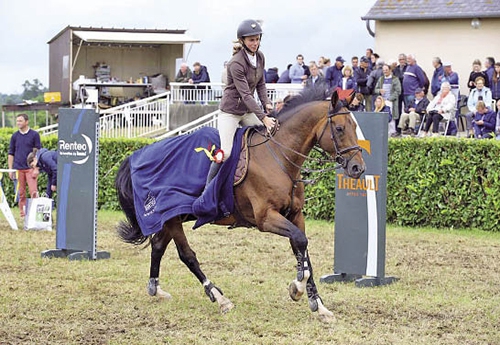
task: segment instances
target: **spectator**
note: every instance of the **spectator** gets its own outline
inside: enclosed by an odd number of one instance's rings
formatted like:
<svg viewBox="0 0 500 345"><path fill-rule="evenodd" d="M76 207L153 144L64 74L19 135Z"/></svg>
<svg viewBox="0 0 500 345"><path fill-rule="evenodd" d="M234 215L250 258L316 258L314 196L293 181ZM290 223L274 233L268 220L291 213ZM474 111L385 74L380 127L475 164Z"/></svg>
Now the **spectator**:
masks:
<svg viewBox="0 0 500 345"><path fill-rule="evenodd" d="M433 136L439 136L439 125L441 120L445 119L449 122L455 114L456 101L454 96L451 92L451 87L448 81L443 81L441 85L441 91L429 104L426 109L427 113L425 128L420 134L420 137L424 137L428 135L429 130L432 125L432 130Z"/></svg>
<svg viewBox="0 0 500 345"><path fill-rule="evenodd" d="M444 75L444 70L441 59L438 57L434 57L432 60L432 64L434 68L434 71L433 76L431 82L431 93L433 97L437 97L436 96L440 90L441 83Z"/></svg>
<svg viewBox="0 0 500 345"><path fill-rule="evenodd" d="M475 82L476 78L481 77L483 77L485 81L485 86L489 88L489 83L488 78L485 72L481 70L481 62L478 58L473 61L472 68L472 72L471 70L470 74L467 86L469 87L469 93L476 87Z"/></svg>
<svg viewBox="0 0 500 345"><path fill-rule="evenodd" d="M384 100L382 96L377 96L374 102L374 112L383 112L388 113L388 121L389 123L392 119L392 115L391 112L390 107L386 105Z"/></svg>
<svg viewBox="0 0 500 345"><path fill-rule="evenodd" d="M371 111L373 108L371 105L371 93L367 85L369 75L371 71L368 66L368 57L362 56L360 60L360 65L358 69L354 71L354 78L357 84L358 88L358 92L364 96L365 104L367 111Z"/></svg>
<svg viewBox="0 0 500 345"><path fill-rule="evenodd" d="M374 53L372 54L371 54L370 58L372 70L373 68L373 67L377 65L377 61L378 62L380 57L379 54L375 53Z"/></svg>
<svg viewBox="0 0 500 345"><path fill-rule="evenodd" d="M320 75L324 76L323 73L323 69L325 66L325 58L324 56L320 56L318 60L317 66L320 71Z"/></svg>
<svg viewBox="0 0 500 345"><path fill-rule="evenodd" d="M496 139L499 140L500 140L500 100L497 100L496 105L497 112L496 123Z"/></svg>
<svg viewBox="0 0 500 345"><path fill-rule="evenodd" d="M370 110L374 108L374 103L376 96L375 91L375 87L377 82L383 74L383 70L382 68L384 64L384 63L380 58L375 66L375 69L372 70L369 75L367 83L367 86L370 92L371 97L368 98L371 102L370 106L367 104L367 108L371 106ZM366 96L365 99L367 99L367 103L368 103L368 100Z"/></svg>
<svg viewBox="0 0 500 345"><path fill-rule="evenodd" d="M450 62L445 62L444 64L443 62L444 71L444 75L442 79L442 81L446 81L450 83L451 91L455 97L457 101L457 106L460 99L459 78L458 73L457 73L452 70L452 63Z"/></svg>
<svg viewBox="0 0 500 345"><path fill-rule="evenodd" d="M228 61L224 61L223 68L221 75L221 82L225 85L227 85L227 67Z"/></svg>
<svg viewBox="0 0 500 345"><path fill-rule="evenodd" d="M292 65L290 69L289 76L291 80L291 83L298 84L299 84L306 80L307 78L304 67L304 58L300 53L296 58L296 64Z"/></svg>
<svg viewBox="0 0 500 345"><path fill-rule="evenodd" d="M343 70L345 60L341 57L343 56L338 56L336 59L335 64L327 69L325 77L326 82L328 86L331 91L337 86L339 82L342 78L342 68Z"/></svg>
<svg viewBox="0 0 500 345"><path fill-rule="evenodd" d="M306 80L305 83L305 87L322 88L323 88L326 93L328 89L328 87L325 81L324 77L320 76L319 73L319 68L314 62L309 65L309 69L311 74Z"/></svg>
<svg viewBox="0 0 500 345"><path fill-rule="evenodd" d="M353 76L353 70L351 66L347 65L342 69L342 77L337 85L337 87L341 88L342 90L346 90L350 89L357 90L357 85L355 80Z"/></svg>
<svg viewBox="0 0 500 345"><path fill-rule="evenodd" d="M365 111L364 101L364 97L362 93L357 92L350 105L349 104L349 109L350 111L363 112Z"/></svg>
<svg viewBox="0 0 500 345"><path fill-rule="evenodd" d="M475 138L480 139L488 139L493 138L496 125L496 115L494 111L487 107L484 101L479 101L476 106L476 111L475 116L473 122L474 134Z"/></svg>
<svg viewBox="0 0 500 345"><path fill-rule="evenodd" d="M398 110L401 112L403 109L404 89L403 82L404 72L406 71L407 65L407 59L406 54L402 53L398 55L398 63L397 67L393 70L393 75L397 77L400 81L401 85L401 93L398 100Z"/></svg>
<svg viewBox="0 0 500 345"><path fill-rule="evenodd" d="M353 71L354 71L359 68L359 58L357 56L353 56L351 59L351 64Z"/></svg>
<svg viewBox="0 0 500 345"><path fill-rule="evenodd" d="M180 67L175 79L175 82L184 83L188 83L189 81L192 77L192 72L188 66L187 63L183 62Z"/></svg>
<svg viewBox="0 0 500 345"><path fill-rule="evenodd" d="M494 66L495 71L492 78L492 82L490 88L492 92L492 98L497 101L500 100L500 62L496 62Z"/></svg>
<svg viewBox="0 0 500 345"><path fill-rule="evenodd" d="M48 149L42 148L40 149L34 148L32 152L28 154L27 160L27 164L34 170L33 175L38 176L40 171L46 172L48 176L47 179L48 181L46 189L46 193L48 198L52 198L52 193L56 191L57 187L57 151L49 151Z"/></svg>
<svg viewBox="0 0 500 345"><path fill-rule="evenodd" d="M188 66L187 63L183 62L182 64L181 62L180 68L176 75L175 80L175 82L184 83L188 84L192 77L192 72ZM193 95L193 91L189 91L189 90L193 90L195 87L191 85L182 85L184 86L180 86L181 94L186 103L187 102L191 101Z"/></svg>
<svg viewBox="0 0 500 345"><path fill-rule="evenodd" d="M190 81L189 79L189 83L193 84L206 83L210 83L210 78L206 66L202 66L199 62L195 62L193 65L193 71Z"/></svg>
<svg viewBox="0 0 500 345"><path fill-rule="evenodd" d="M321 69L323 78L324 76L325 78L327 70L331 67L331 60L328 58L324 58L323 63L323 67Z"/></svg>
<svg viewBox="0 0 500 345"><path fill-rule="evenodd" d="M278 80L278 83L291 83L291 80L289 74L290 69L292 65L293 64L288 64L287 67L287 69L283 72Z"/></svg>
<svg viewBox="0 0 500 345"><path fill-rule="evenodd" d="M36 197L38 192L37 187L37 177L33 175L33 170L27 165L27 157L34 148L41 149L41 143L39 133L29 128L29 117L25 114L19 114L16 118L16 124L19 130L14 133L11 138L8 153L8 169L17 169L17 173L19 196L19 202L20 216L25 217L26 195L26 185L27 183L31 197ZM14 181L16 173L9 173L10 178Z"/></svg>
<svg viewBox="0 0 500 345"><path fill-rule="evenodd" d="M492 100L492 94L490 89L484 86L485 82L484 77L478 77L475 81L476 88L472 90L468 97L467 104L469 111L466 115L467 131L467 136L471 137L472 133L472 121L475 117L477 103L482 100L486 105L486 106L491 108Z"/></svg>
<svg viewBox="0 0 500 345"><path fill-rule="evenodd" d="M367 48L365 52L365 56L368 58L368 66L370 69L371 71L375 66L375 64L372 65L372 61L373 49L371 48Z"/></svg>
<svg viewBox="0 0 500 345"><path fill-rule="evenodd" d="M414 101L401 115L398 127L399 127L403 134L412 136L416 134L418 130L416 126L417 121L422 121L424 116L426 112L426 109L430 102L427 97L424 93L422 88L417 88L415 91L415 97Z"/></svg>
<svg viewBox="0 0 500 345"><path fill-rule="evenodd" d="M416 61L416 58L414 54L408 54L407 57L408 64L403 77L403 88L404 100L403 98L405 108L407 108L413 103L415 95L415 90L418 88L422 88L426 94L425 84L426 82L423 71Z"/></svg>
<svg viewBox="0 0 500 345"><path fill-rule="evenodd" d="M266 84L267 83L277 83L279 79L278 70L278 68L276 67L272 67L268 69L265 75Z"/></svg>
<svg viewBox="0 0 500 345"><path fill-rule="evenodd" d="M485 84L486 86L486 81L487 79L488 85L491 85L492 77L494 73L494 69L495 61L494 57L487 57L485 60L485 71L484 71L487 77L485 80Z"/></svg>
<svg viewBox="0 0 500 345"><path fill-rule="evenodd" d="M396 136L401 136L401 131L398 126L399 120L398 102L399 96L401 92L401 85L398 78L393 76L390 66L386 64L382 66L382 71L383 75L379 78L375 86L374 94L382 96L386 105L391 109L392 119L396 122L391 124L391 135Z"/></svg>
<svg viewBox="0 0 500 345"><path fill-rule="evenodd" d="M202 85L197 84L204 83L210 83L210 79L208 71L206 66L202 66L198 61L193 64L193 71L191 79L189 81L190 84L194 84L196 89L207 90L207 91L201 91L201 98L200 100L201 104L207 104L208 101L208 89L210 89L210 86Z"/></svg>

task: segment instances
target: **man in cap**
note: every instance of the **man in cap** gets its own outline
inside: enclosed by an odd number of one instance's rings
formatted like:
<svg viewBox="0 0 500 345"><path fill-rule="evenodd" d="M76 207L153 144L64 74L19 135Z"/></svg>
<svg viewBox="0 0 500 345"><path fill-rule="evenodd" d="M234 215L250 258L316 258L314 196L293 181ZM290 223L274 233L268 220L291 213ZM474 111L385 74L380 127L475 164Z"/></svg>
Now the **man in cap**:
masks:
<svg viewBox="0 0 500 345"><path fill-rule="evenodd" d="M360 57L360 63L358 68L354 72L354 78L358 86L358 92L362 94L365 100L365 104L367 111L371 111L372 107L371 106L371 93L367 85L368 80L371 70L369 67L369 59L365 56Z"/></svg>
<svg viewBox="0 0 500 345"><path fill-rule="evenodd" d="M335 64L327 69L325 77L328 86L331 91L336 87L343 76L342 73L342 68L343 70L345 60L341 57L343 56L338 56L335 61Z"/></svg>
<svg viewBox="0 0 500 345"><path fill-rule="evenodd" d="M417 88L415 91L415 98L413 102L401 115L398 127L402 130L402 134L414 136L417 132L416 125L417 121L422 121L428 105L429 101L424 92L422 88Z"/></svg>

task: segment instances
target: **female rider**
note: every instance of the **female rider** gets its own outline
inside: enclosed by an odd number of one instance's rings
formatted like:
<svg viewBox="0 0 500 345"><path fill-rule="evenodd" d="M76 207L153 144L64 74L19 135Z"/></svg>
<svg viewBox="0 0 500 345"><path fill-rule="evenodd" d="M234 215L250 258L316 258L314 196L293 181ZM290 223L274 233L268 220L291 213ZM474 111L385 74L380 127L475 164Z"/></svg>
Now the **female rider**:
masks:
<svg viewBox="0 0 500 345"><path fill-rule="evenodd" d="M233 50L233 56L227 66L227 84L224 90L220 106L220 111L218 119L218 129L220 137L220 145L223 152L223 161L227 160L231 153L234 135L239 125L246 126L264 125L270 133L277 121L265 114L273 109L272 105L267 96L265 81L265 61L264 54L259 50L262 33L262 28L256 20L245 20L239 26L237 30L238 41ZM206 187L219 171L222 162L213 161L207 177ZM259 98L266 111L262 110L254 96L256 89Z"/></svg>

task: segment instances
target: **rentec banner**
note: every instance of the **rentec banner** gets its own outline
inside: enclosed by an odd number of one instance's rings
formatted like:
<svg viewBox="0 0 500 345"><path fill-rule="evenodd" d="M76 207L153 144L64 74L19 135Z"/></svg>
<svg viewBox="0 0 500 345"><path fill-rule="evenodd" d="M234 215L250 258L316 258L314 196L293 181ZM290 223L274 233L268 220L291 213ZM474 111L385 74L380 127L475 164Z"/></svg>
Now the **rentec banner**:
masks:
<svg viewBox="0 0 500 345"><path fill-rule="evenodd" d="M350 178L341 170L337 170L335 193L336 198L334 256L334 274L347 274L377 277L384 277L385 273L386 213L386 192L388 147L388 118L386 113L353 112L353 115L358 125L357 129L358 143L363 149L363 155L366 165L366 170L359 180Z"/></svg>
<svg viewBox="0 0 500 345"><path fill-rule="evenodd" d="M96 255L97 199L98 184L97 175L99 115L92 109L61 109L59 113L58 145L57 214L57 222L56 245L58 249L88 251L93 259Z"/></svg>

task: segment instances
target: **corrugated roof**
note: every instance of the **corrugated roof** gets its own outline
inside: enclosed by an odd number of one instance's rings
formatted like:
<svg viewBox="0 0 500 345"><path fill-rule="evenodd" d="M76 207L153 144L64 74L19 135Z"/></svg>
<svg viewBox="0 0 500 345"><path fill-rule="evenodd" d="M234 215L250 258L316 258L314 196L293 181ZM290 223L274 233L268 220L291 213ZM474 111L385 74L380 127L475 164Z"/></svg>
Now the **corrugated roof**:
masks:
<svg viewBox="0 0 500 345"><path fill-rule="evenodd" d="M122 42L124 36L128 35L131 40L136 40L136 42L128 42L131 43L154 44L179 43L183 43L181 39L185 38L185 43L196 43L201 42L197 39L191 38L185 34L186 30L182 29L177 29L173 30L167 29L143 29L111 28L104 28L67 26L51 39L48 43L49 44L54 41L66 31L71 30L82 34L77 36L85 41L92 42L98 42L98 37L102 38L101 43L107 43L111 37L116 37L118 43ZM86 37L90 40L87 40L83 37ZM142 35L142 39L138 37ZM159 38L163 35L163 39ZM144 43L140 41L144 39Z"/></svg>
<svg viewBox="0 0 500 345"><path fill-rule="evenodd" d="M74 31L73 33L84 41L91 43L115 43L138 44L170 44L193 43L199 43L200 41L185 34L173 33L143 32L120 32L98 31Z"/></svg>
<svg viewBox="0 0 500 345"><path fill-rule="evenodd" d="M382 21L395 20L417 20L440 19L479 18L500 18L500 0L477 0L473 1L469 0L377 0L376 2L366 15L360 18L364 20L378 20Z"/></svg>

